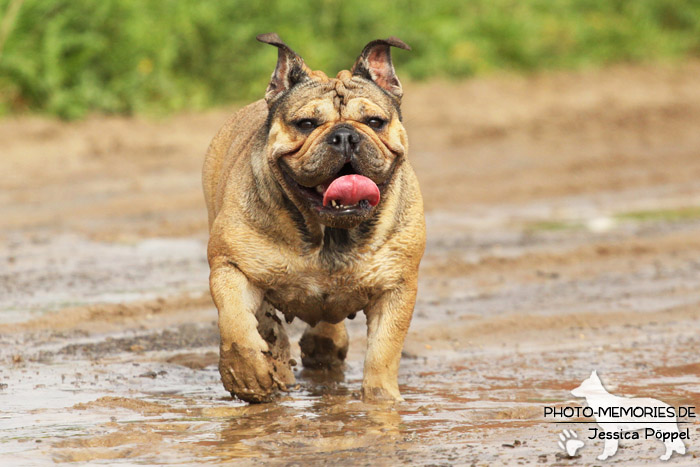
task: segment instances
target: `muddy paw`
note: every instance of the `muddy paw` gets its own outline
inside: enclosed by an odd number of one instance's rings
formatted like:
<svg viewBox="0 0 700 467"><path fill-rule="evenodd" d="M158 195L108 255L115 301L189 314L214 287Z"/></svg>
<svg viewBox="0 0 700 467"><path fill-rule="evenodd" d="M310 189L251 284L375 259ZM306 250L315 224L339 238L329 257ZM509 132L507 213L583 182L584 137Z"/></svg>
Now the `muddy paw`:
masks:
<svg viewBox="0 0 700 467"><path fill-rule="evenodd" d="M301 350L302 362L305 368L320 369L337 369L342 366L347 354L349 344L347 334L343 324L336 325L332 325L325 323L318 323L316 327L307 329L299 342Z"/></svg>
<svg viewBox="0 0 700 467"><path fill-rule="evenodd" d="M267 355L267 351L263 349L246 348L233 344L229 350L221 349L219 364L220 373L225 389L235 396L242 400L255 403L268 401L272 399L276 390L286 390L286 383L279 378L274 361Z"/></svg>
<svg viewBox="0 0 700 467"><path fill-rule="evenodd" d="M369 386L363 385L362 390L362 398L364 402L400 402L404 401L397 388L390 388L379 386Z"/></svg>

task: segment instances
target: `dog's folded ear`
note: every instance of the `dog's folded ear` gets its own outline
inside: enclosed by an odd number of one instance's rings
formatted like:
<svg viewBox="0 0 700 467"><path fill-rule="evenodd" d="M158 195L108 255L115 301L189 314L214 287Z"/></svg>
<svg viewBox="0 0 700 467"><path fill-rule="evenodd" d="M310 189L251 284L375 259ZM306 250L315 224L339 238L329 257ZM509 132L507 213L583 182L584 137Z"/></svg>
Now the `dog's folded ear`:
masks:
<svg viewBox="0 0 700 467"><path fill-rule="evenodd" d="M270 103L281 94L287 91L302 81L309 79L309 69L302 58L283 42L281 38L275 33L269 33L265 34L261 34L256 37L258 41L278 47L278 60L265 94L265 100Z"/></svg>
<svg viewBox="0 0 700 467"><path fill-rule="evenodd" d="M403 93L400 81L397 77L392 62L390 51L390 47L395 47L407 50L412 50L409 46L399 39L393 36L386 39L381 39L375 40L367 44L351 69L352 74L365 78L372 81L380 87L399 99L401 98Z"/></svg>

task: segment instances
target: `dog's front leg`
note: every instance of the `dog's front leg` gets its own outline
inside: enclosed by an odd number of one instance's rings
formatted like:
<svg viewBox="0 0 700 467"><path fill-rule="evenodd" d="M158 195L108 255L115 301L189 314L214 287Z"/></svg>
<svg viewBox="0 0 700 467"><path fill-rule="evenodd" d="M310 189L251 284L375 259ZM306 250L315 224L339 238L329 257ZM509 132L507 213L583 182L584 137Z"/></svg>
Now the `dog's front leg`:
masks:
<svg viewBox="0 0 700 467"><path fill-rule="evenodd" d="M257 329L258 323L255 316L263 301L263 292L252 285L244 274L230 262L224 259L215 259L212 263L210 278L211 293L218 311L220 337L221 335L219 369L225 389L241 399L250 402L260 402L268 400L276 388L285 389L283 383L277 380L269 353L268 344L260 335Z"/></svg>
<svg viewBox="0 0 700 467"><path fill-rule="evenodd" d="M405 337L409 327L415 303L418 282L414 279L403 283L401 287L384 293L366 308L368 331L368 341L364 369L362 392L364 400L402 400L398 386L398 372L401 353Z"/></svg>
<svg viewBox="0 0 700 467"><path fill-rule="evenodd" d="M611 456L615 454L618 448L618 439L605 439L603 453L596 457L599 460L604 460Z"/></svg>

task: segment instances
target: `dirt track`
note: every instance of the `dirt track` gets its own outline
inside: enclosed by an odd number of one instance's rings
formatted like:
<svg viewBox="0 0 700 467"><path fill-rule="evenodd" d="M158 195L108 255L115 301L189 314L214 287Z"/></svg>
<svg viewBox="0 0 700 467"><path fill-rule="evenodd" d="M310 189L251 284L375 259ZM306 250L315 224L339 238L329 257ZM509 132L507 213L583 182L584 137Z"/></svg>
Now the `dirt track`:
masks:
<svg viewBox="0 0 700 467"><path fill-rule="evenodd" d="M602 450L603 440L588 441L578 457L569 459L556 446L558 432L573 427L585 438L591 425L560 425L543 418L543 407L583 404L568 393L596 368L610 391L618 394L654 397L674 405L700 406L700 77L700 62L676 68L622 67L596 72L407 86L404 109L413 160L425 197L429 236L417 305L402 364L399 383L406 402L396 407L368 406L358 400L365 333L362 316L350 323L351 347L345 376L297 372L300 387L274 404L250 406L230 399L221 386L216 368L216 313L207 293L206 216L199 180L204 149L230 109L160 121L99 117L71 125L33 118L0 121L0 421L0 462L4 465L80 461L151 464L237 461L241 462L367 464L591 464ZM659 441L624 441L613 460L624 464L657 463L664 447ZM690 419L686 456L673 456L672 465L696 465L700 424Z"/></svg>

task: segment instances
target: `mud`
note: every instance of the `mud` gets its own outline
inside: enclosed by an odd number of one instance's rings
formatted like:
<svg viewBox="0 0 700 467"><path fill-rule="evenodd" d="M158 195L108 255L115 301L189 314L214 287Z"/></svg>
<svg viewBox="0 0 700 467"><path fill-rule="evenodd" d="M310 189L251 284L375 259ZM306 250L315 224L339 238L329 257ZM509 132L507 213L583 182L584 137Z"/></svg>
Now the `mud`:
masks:
<svg viewBox="0 0 700 467"><path fill-rule="evenodd" d="M70 125L32 117L0 121L0 461L4 465L44 465L48 463L179 464L496 465L600 465L603 440L587 440L589 424L557 424L544 417L544 407L582 405L569 392L596 368L610 392L621 395L653 397L677 406L700 406L700 80L700 62L674 67L620 67L601 71L407 86L404 106L412 157L425 196L428 238L413 323L405 346L399 380L405 402L398 405L363 404L359 397L365 337L364 315L348 322L350 345L345 372L294 369L297 384L272 404L249 405L232 399L221 387L217 366L216 311L207 293L206 214L200 188L200 170L206 145L231 108L159 121L98 117ZM661 441L622 441L613 461L622 465L657 464L664 448ZM680 426L690 430L686 456L673 456L672 465L696 465L700 423L686 418ZM573 459L559 450L558 433L573 427L587 443ZM302 362L298 342L303 327L297 321L290 326L293 360Z"/></svg>

